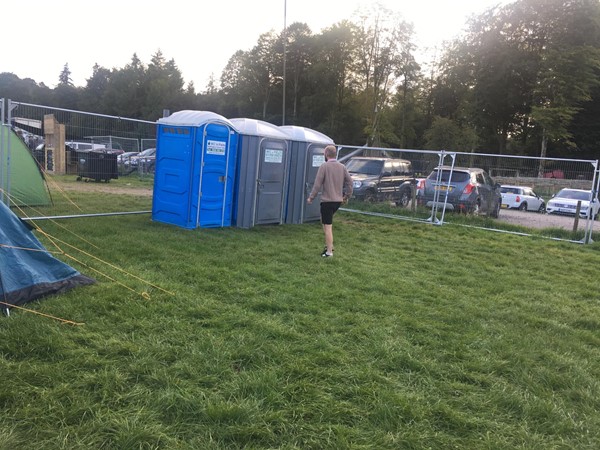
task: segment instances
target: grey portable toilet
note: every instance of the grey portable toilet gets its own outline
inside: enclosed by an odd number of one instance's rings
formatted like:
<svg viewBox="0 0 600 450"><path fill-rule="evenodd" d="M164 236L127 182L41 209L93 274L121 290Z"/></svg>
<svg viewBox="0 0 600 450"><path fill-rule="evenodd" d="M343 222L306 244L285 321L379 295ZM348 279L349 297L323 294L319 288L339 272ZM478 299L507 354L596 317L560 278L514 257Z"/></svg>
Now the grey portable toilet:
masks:
<svg viewBox="0 0 600 450"><path fill-rule="evenodd" d="M237 145L237 134L228 120L214 112L184 110L158 120L156 161L153 196L152 213L153 220L191 229L199 227L222 227L231 226L232 219Z"/></svg>
<svg viewBox="0 0 600 450"><path fill-rule="evenodd" d="M334 144L333 140L327 136L315 130L298 126L281 126L278 128L286 134L290 148L289 178L285 219L285 224L297 224L320 220L320 195L309 205L306 200L312 189L319 166L325 162L324 153L325 146Z"/></svg>
<svg viewBox="0 0 600 450"><path fill-rule="evenodd" d="M236 170L237 176L234 199L234 225L241 228L248 228L262 224L283 224L287 189L288 145L285 134L275 125L260 120L244 118L236 118L230 120L239 134L238 149L238 156Z"/></svg>

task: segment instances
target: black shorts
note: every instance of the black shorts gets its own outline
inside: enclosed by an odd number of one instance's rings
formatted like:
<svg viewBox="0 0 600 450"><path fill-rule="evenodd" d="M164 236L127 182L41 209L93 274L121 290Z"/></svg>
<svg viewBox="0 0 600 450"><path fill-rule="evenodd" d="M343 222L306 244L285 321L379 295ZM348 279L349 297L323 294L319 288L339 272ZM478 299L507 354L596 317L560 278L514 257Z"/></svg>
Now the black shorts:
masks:
<svg viewBox="0 0 600 450"><path fill-rule="evenodd" d="M333 217L335 213L339 208L341 206L341 202L321 202L320 207L321 219L321 223L324 224L331 225L333 221Z"/></svg>

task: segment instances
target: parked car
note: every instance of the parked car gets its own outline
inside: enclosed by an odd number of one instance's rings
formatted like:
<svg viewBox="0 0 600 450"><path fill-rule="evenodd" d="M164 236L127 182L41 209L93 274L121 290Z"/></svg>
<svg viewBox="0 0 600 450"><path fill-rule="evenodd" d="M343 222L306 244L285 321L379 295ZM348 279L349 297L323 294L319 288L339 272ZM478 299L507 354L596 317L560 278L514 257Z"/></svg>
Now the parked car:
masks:
<svg viewBox="0 0 600 450"><path fill-rule="evenodd" d="M144 150L138 154L133 156L129 158L129 160L124 162L124 164L129 166L133 169L137 169L138 166L147 167L154 164L156 156L156 148L151 148Z"/></svg>
<svg viewBox="0 0 600 450"><path fill-rule="evenodd" d="M412 197L412 193L415 183L411 162L407 160L383 157L352 157L346 162L346 166L353 180L353 198L368 201L391 201L402 207L407 206Z"/></svg>
<svg viewBox="0 0 600 450"><path fill-rule="evenodd" d="M70 141L65 143L65 151L75 151L73 152L82 151L100 150L104 150L107 148L101 144L96 144L81 142ZM41 143L34 149L38 151L43 151L45 148L45 143Z"/></svg>
<svg viewBox="0 0 600 450"><path fill-rule="evenodd" d="M576 215L577 202L581 202L581 205L579 215L584 218L589 217L596 219L598 216L600 205L597 197L592 200L592 191L586 190L565 188L562 189L548 201L546 208L547 214L557 214Z"/></svg>
<svg viewBox="0 0 600 450"><path fill-rule="evenodd" d="M426 178L417 178L415 179L416 189L416 193L417 197L422 196L424 191L424 187Z"/></svg>
<svg viewBox="0 0 600 450"><path fill-rule="evenodd" d="M119 164L123 164L126 162L130 161L132 157L139 155L139 152L125 152L117 156L117 160Z"/></svg>
<svg viewBox="0 0 600 450"><path fill-rule="evenodd" d="M78 151L101 150L105 150L107 145L97 143L69 141L64 144L72 150Z"/></svg>
<svg viewBox="0 0 600 450"><path fill-rule="evenodd" d="M500 184L494 182L485 170L478 168L473 168L442 166L434 169L424 182L422 193L419 197L419 203L430 208L436 204L442 208L446 200L446 210L477 214L484 214L494 217L498 217L501 204Z"/></svg>
<svg viewBox="0 0 600 450"><path fill-rule="evenodd" d="M542 197L536 194L531 187L507 185L502 185L500 188L502 199L502 208L516 209L524 211L528 211L545 212L545 202Z"/></svg>

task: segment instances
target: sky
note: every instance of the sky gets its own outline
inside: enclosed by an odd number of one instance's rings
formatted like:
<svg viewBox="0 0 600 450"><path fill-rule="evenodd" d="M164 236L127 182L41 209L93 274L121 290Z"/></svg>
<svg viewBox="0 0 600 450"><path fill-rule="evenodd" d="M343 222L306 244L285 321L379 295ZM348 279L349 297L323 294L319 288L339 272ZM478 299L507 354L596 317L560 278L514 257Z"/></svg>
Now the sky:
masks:
<svg viewBox="0 0 600 450"><path fill-rule="evenodd" d="M65 64L69 66L73 83L77 86L85 86L95 64L108 69L125 67L135 53L145 65L159 49L167 60L174 60L186 83L193 81L196 91L203 92L212 74L217 81L230 57L238 50L250 51L261 34L271 31L281 32L285 23L303 22L308 24L314 34L344 19L351 20L359 6L372 4L375 0L104 0L96 3L83 0L29 0L25 2L5 1L0 8L3 42L0 52L0 72L10 72L21 78L29 78L54 88ZM507 4L511 0L378 0L382 5L401 14L404 20L415 26L414 40L419 48L417 60L424 64L444 42L461 34L471 14L478 15L493 6Z"/></svg>

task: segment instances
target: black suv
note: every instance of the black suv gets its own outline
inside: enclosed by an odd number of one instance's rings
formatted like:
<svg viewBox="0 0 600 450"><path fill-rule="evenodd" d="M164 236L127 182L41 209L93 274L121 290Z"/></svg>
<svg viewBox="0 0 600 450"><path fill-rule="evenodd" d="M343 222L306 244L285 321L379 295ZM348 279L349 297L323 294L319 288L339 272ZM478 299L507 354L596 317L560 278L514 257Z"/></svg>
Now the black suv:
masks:
<svg viewBox="0 0 600 450"><path fill-rule="evenodd" d="M416 183L412 169L412 164L409 160L381 157L353 157L346 162L346 166L353 180L353 198L368 201L393 201L398 206L406 207L412 198L412 190Z"/></svg>

